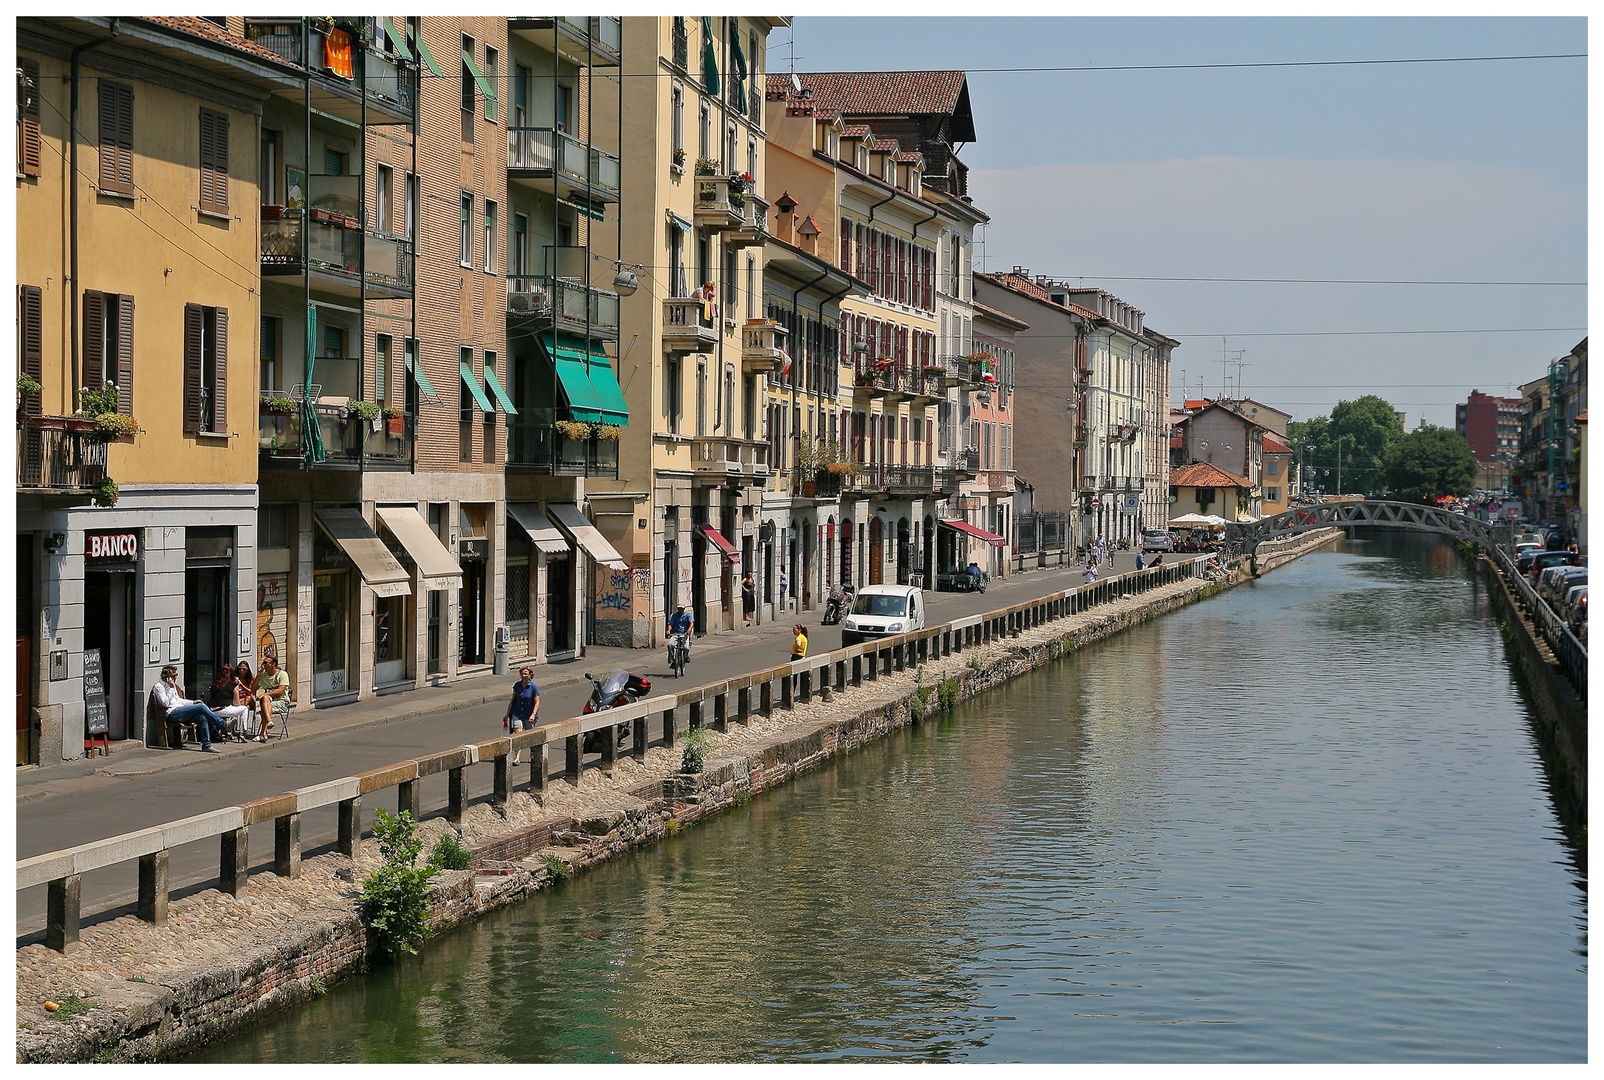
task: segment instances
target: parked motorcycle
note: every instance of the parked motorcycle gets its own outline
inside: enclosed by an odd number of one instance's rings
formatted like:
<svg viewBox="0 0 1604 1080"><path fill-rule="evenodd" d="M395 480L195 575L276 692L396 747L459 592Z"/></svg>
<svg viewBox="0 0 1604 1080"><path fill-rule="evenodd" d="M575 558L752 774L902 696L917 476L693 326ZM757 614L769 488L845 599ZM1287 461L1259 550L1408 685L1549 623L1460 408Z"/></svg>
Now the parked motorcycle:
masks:
<svg viewBox="0 0 1604 1080"><path fill-rule="evenodd" d="M840 622L850 610L854 599L854 591L850 585L833 587L827 599L824 616L822 621L822 625L830 625Z"/></svg>
<svg viewBox="0 0 1604 1080"><path fill-rule="evenodd" d="M629 705L648 695L651 687L649 678L632 674L622 669L616 669L604 680L599 680L585 672L585 678L593 684L592 694L582 709L582 714L591 714ZM615 747L620 750L627 749L631 737L632 723L625 722L617 725L615 731ZM601 752L603 739L600 731L590 731L584 735L583 748L586 753Z"/></svg>

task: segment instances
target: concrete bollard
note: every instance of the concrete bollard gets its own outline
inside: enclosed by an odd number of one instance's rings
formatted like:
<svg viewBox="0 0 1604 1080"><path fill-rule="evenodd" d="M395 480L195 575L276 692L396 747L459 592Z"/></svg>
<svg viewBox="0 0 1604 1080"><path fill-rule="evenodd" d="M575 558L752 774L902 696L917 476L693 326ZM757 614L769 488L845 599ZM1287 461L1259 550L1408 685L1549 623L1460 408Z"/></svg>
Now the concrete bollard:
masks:
<svg viewBox="0 0 1604 1080"><path fill-rule="evenodd" d="M276 875L293 880L299 878L301 865L300 814L297 812L275 818L275 847L274 870Z"/></svg>
<svg viewBox="0 0 1604 1080"><path fill-rule="evenodd" d="M864 666L862 654L853 655L851 662L851 685L855 687L861 686L863 679L863 670Z"/></svg>
<svg viewBox="0 0 1604 1080"><path fill-rule="evenodd" d="M773 711L773 681L766 678L760 686L760 696L759 711L762 716L767 717L771 716Z"/></svg>
<svg viewBox="0 0 1604 1080"><path fill-rule="evenodd" d="M728 703L728 695L725 691L714 696L714 711L713 728L721 733L727 731L728 725L727 707Z"/></svg>
<svg viewBox="0 0 1604 1080"><path fill-rule="evenodd" d="M158 927L166 924L169 895L169 853L165 850L140 856L138 866L138 918Z"/></svg>
<svg viewBox="0 0 1604 1080"><path fill-rule="evenodd" d="M544 792L547 784L547 747L543 744L530 746L530 790L536 792Z"/></svg>
<svg viewBox="0 0 1604 1080"><path fill-rule="evenodd" d="M810 666L797 674L798 686L798 696L801 702L811 702L813 685L813 670Z"/></svg>
<svg viewBox="0 0 1604 1080"><path fill-rule="evenodd" d="M737 694L737 712L736 719L743 724L748 723L751 712L751 697L750 686L739 688Z"/></svg>
<svg viewBox="0 0 1604 1080"><path fill-rule="evenodd" d="M780 707L786 710L790 710L793 706L793 677L789 675L780 678L781 694L781 700Z"/></svg>
<svg viewBox="0 0 1604 1080"><path fill-rule="evenodd" d="M638 760L644 760L648 747L648 733L647 728L648 718L643 715L636 718L632 721L631 754Z"/></svg>
<svg viewBox="0 0 1604 1080"><path fill-rule="evenodd" d="M617 757L617 742L616 725L610 723L605 725L597 732L601 740L600 762L602 769L611 769L616 765Z"/></svg>
<svg viewBox="0 0 1604 1080"><path fill-rule="evenodd" d="M583 737L580 733L566 737L565 742L565 778L575 787L579 786L582 768L582 743Z"/></svg>
<svg viewBox="0 0 1604 1080"><path fill-rule="evenodd" d="M676 710L671 707L664 710L662 723L663 729L663 743L665 747L673 747L677 739L677 725Z"/></svg>
<svg viewBox="0 0 1604 1080"><path fill-rule="evenodd" d="M361 797L360 795L340 801L338 805L338 849L342 855L353 857L361 832Z"/></svg>
<svg viewBox="0 0 1604 1080"><path fill-rule="evenodd" d="M220 839L220 860L219 889L237 897L244 892L248 879L248 826L222 833Z"/></svg>
<svg viewBox="0 0 1604 1080"><path fill-rule="evenodd" d="M50 881L47 886L47 911L46 944L48 948L63 954L75 953L79 945L79 933L81 890L81 875L75 875Z"/></svg>
<svg viewBox="0 0 1604 1080"><path fill-rule="evenodd" d="M493 785L492 804L497 807L503 806L509 801L510 793L509 768L509 755L504 754L495 756L493 763Z"/></svg>
<svg viewBox="0 0 1604 1080"><path fill-rule="evenodd" d="M468 795L465 765L448 769L448 794L447 819L451 824L460 826L468 800Z"/></svg>
<svg viewBox="0 0 1604 1080"><path fill-rule="evenodd" d="M700 729L703 725L703 708L704 702L700 699L689 702L689 719L688 724L690 729Z"/></svg>
<svg viewBox="0 0 1604 1080"><path fill-rule="evenodd" d="M409 813L415 822L421 817L421 780L408 780L400 782L397 786L397 815L404 813Z"/></svg>

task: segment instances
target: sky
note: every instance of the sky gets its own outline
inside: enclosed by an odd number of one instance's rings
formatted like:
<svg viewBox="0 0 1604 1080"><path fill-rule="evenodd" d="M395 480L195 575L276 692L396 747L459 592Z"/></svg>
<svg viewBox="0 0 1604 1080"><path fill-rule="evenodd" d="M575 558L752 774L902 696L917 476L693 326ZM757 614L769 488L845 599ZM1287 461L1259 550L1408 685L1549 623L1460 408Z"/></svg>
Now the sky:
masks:
<svg viewBox="0 0 1604 1080"><path fill-rule="evenodd" d="M1585 54L1587 21L1581 18L855 18L799 16L769 37L769 71L807 71L954 68L967 71L977 139L959 153L970 169L970 196L993 219L976 244L990 272L1015 267L1101 287L1145 312L1146 325L1183 342L1173 356L1172 397L1242 392L1302 417L1328 414L1335 402L1376 392L1406 414L1406 424L1454 425L1454 407L1474 389L1510 397L1586 335L1587 288L1587 263L1587 91L1585 58L1196 70L1028 71L998 69L1267 63ZM1344 284L1174 279L1276 278L1508 284Z"/></svg>

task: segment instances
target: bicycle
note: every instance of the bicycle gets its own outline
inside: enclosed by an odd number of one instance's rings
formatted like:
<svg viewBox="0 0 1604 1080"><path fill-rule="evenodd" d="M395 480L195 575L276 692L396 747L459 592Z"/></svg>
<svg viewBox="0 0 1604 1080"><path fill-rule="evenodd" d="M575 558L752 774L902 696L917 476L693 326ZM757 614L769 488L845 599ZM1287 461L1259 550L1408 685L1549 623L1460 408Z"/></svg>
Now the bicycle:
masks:
<svg viewBox="0 0 1604 1080"><path fill-rule="evenodd" d="M689 635L684 633L677 633L670 637L668 652L668 661L672 672L676 678L682 677L689 658Z"/></svg>

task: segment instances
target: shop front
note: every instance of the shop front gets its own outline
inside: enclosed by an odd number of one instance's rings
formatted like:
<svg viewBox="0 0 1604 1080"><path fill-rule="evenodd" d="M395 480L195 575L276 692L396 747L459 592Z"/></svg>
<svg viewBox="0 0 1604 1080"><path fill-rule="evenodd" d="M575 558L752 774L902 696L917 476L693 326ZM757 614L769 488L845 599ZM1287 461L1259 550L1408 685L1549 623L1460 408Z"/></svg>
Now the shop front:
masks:
<svg viewBox="0 0 1604 1080"><path fill-rule="evenodd" d="M411 595L410 575L357 508L320 506L313 513L319 527L312 542L312 693L315 704L325 705L354 700L361 686L360 588L367 587L374 594L376 615L382 610L393 639L397 608L387 602L400 598L399 612L404 621L407 610L406 601ZM403 651L404 645L387 643L387 652ZM367 676L377 682L376 670Z"/></svg>
<svg viewBox="0 0 1604 1080"><path fill-rule="evenodd" d="M537 503L507 503L507 516L515 527L507 530L506 619L511 661L518 663L530 660L541 663L573 656L572 615L573 606L572 551L569 542Z"/></svg>

